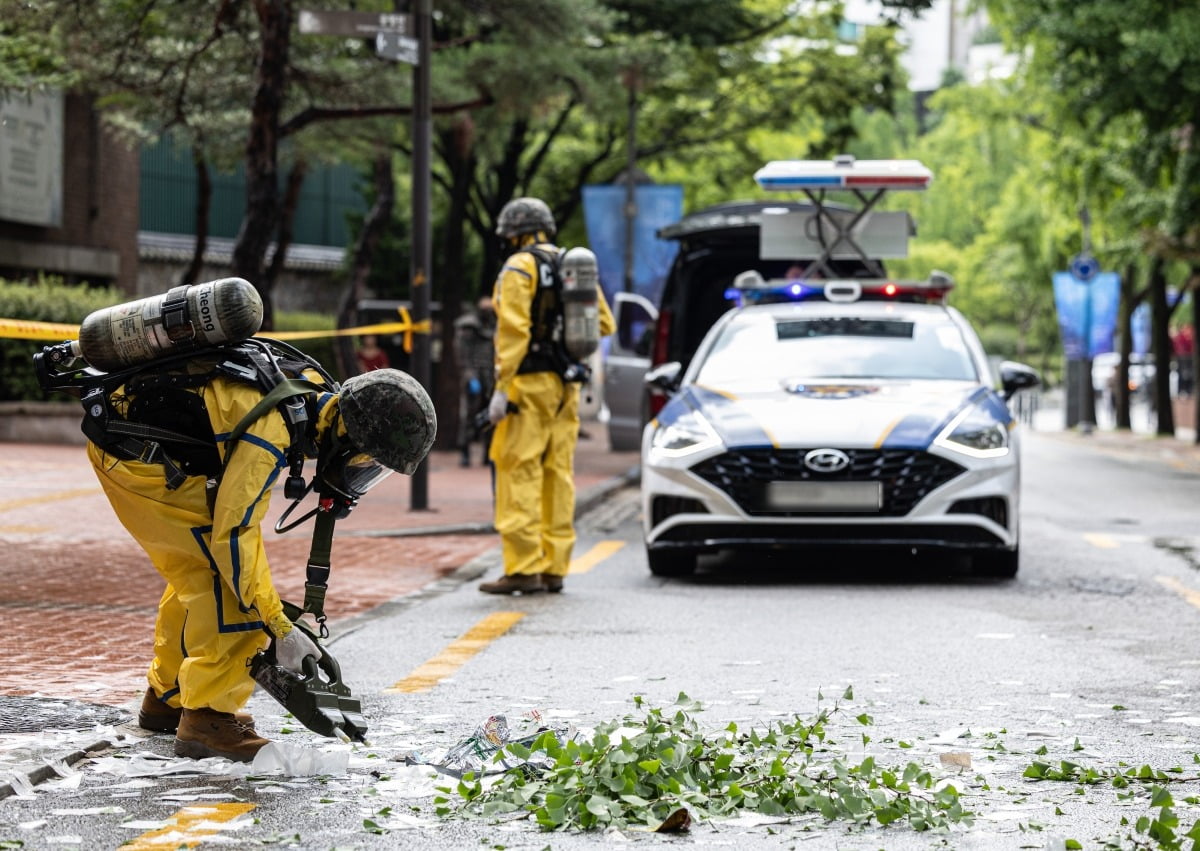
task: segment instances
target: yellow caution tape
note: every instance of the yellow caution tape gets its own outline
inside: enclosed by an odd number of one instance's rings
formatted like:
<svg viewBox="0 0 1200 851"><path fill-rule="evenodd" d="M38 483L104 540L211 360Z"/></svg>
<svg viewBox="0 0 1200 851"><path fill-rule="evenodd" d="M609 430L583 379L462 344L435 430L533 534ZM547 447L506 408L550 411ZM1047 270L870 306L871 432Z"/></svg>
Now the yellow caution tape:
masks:
<svg viewBox="0 0 1200 851"><path fill-rule="evenodd" d="M407 308L402 307L398 309L401 321L375 324L344 329L329 330L281 332L268 332L258 335L283 340L306 339L373 334L403 334L403 351L411 354L413 334L431 334L432 325L429 319L414 322ZM58 342L79 338L79 325L11 319L0 319L0 338L54 341Z"/></svg>
<svg viewBox="0 0 1200 851"><path fill-rule="evenodd" d="M11 319L0 319L0 338L8 338L38 340L48 340L58 342L77 338L79 333L78 325Z"/></svg>

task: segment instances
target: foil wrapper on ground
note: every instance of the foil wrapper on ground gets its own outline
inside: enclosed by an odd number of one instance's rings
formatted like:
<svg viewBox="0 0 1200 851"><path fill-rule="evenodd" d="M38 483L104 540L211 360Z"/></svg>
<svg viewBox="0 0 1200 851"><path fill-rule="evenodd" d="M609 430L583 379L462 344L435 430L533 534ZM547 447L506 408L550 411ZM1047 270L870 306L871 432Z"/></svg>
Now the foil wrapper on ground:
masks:
<svg viewBox="0 0 1200 851"><path fill-rule="evenodd" d="M499 774L518 768L534 771L553 766L553 761L543 753L534 752L524 760L503 751L506 746L514 743L530 747L543 733L550 732L561 745L574 740L578 734L573 725L552 725L546 722L539 710L532 710L515 717L511 722L505 714L493 715L477 726L473 734L439 755L427 757L417 753L406 755L405 762L411 765L427 765L446 775L458 777L471 773L478 777Z"/></svg>

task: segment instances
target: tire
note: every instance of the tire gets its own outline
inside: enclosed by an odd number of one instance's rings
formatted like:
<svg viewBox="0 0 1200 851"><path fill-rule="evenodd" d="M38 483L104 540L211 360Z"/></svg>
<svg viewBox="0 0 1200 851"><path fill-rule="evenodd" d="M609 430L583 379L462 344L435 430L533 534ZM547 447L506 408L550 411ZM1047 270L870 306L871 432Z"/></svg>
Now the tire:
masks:
<svg viewBox="0 0 1200 851"><path fill-rule="evenodd" d="M691 575L694 571L696 566L696 554L692 552L671 550L657 550L647 549L647 558L650 571L653 575L661 577L682 577Z"/></svg>
<svg viewBox="0 0 1200 851"><path fill-rule="evenodd" d="M1019 547L1012 550L998 550L972 555L972 568L977 575L1001 579L1011 579L1017 575L1019 566Z"/></svg>

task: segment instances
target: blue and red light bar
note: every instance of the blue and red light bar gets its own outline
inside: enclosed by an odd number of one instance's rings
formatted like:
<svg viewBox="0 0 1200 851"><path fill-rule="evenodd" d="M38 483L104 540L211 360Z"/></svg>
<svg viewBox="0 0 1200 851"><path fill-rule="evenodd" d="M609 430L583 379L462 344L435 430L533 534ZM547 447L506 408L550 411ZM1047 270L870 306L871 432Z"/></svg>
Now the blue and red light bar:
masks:
<svg viewBox="0 0 1200 851"><path fill-rule="evenodd" d="M887 301L943 303L955 284L945 273L935 272L925 281L874 279L852 280L765 280L757 271L751 270L737 276L733 286L726 290L725 298L740 305L775 302L818 300L845 303L860 301Z"/></svg>
<svg viewBox="0 0 1200 851"><path fill-rule="evenodd" d="M840 156L832 160L785 160L771 161L755 173L754 177L761 189L777 191L816 190L868 190L877 189L900 190L925 190L932 180L932 172L918 160L856 160L851 156Z"/></svg>

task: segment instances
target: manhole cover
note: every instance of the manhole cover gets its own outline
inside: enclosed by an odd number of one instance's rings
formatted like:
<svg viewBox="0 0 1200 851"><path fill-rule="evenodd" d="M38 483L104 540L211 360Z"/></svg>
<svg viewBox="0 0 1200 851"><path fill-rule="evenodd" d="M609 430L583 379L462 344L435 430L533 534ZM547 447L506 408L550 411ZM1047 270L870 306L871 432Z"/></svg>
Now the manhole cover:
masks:
<svg viewBox="0 0 1200 851"><path fill-rule="evenodd" d="M84 730L121 723L129 719L128 713L110 706L92 704L75 701L28 697L0 696L0 734L39 732L47 730Z"/></svg>

